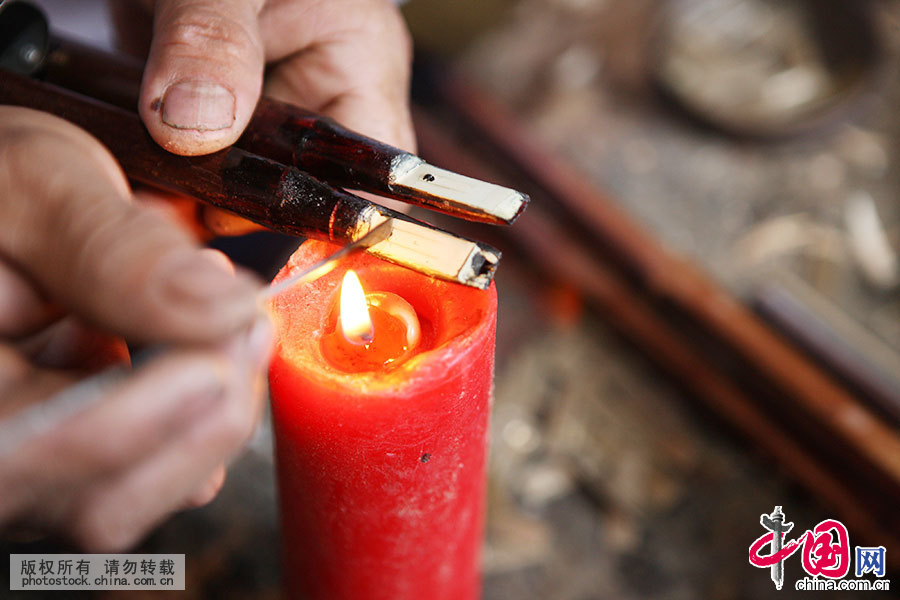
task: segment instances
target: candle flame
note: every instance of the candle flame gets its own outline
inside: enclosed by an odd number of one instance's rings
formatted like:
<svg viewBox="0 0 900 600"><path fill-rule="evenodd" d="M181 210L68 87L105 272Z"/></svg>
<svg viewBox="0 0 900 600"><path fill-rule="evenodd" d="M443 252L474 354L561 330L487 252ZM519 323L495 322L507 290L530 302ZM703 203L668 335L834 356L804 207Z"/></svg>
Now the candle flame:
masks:
<svg viewBox="0 0 900 600"><path fill-rule="evenodd" d="M340 296L340 309L339 322L344 337L350 342L356 344L368 344L373 340L374 332L364 291L358 278L353 270L348 270L344 277L341 287Z"/></svg>

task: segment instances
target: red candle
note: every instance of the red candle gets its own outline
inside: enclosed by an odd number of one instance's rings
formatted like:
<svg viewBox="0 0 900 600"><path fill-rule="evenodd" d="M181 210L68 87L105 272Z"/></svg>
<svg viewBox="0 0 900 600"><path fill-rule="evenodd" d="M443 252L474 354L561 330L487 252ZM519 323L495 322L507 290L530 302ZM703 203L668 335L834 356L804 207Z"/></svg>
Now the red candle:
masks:
<svg viewBox="0 0 900 600"><path fill-rule="evenodd" d="M492 390L496 305L496 288L483 291L440 281L359 253L316 282L286 291L272 303L279 343L269 371L273 413L282 526L285 579L289 597L311 599L471 600L480 596L479 560L484 516L487 424ZM357 273L365 290L371 327L342 324L338 290L348 268ZM276 277L276 282L334 252L336 247L318 242L305 242Z"/></svg>

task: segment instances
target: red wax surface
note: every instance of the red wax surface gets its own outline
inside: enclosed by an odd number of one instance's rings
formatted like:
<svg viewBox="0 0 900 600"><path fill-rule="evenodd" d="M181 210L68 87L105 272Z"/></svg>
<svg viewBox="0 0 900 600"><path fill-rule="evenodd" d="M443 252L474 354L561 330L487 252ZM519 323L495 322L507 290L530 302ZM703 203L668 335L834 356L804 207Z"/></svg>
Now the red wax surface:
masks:
<svg viewBox="0 0 900 600"><path fill-rule="evenodd" d="M495 287L483 291L436 280L359 253L323 278L280 295L273 304L279 342L269 373L272 400L282 524L285 585L290 598L376 600L472 600L480 595L479 561L484 517L487 424L492 391L496 304ZM377 371L347 373L322 355L321 339L331 331L329 320L343 274L349 267L356 271L366 292L385 291L398 294L415 308L422 330L421 343L401 364ZM276 278L276 282L338 250L321 242L305 242Z"/></svg>

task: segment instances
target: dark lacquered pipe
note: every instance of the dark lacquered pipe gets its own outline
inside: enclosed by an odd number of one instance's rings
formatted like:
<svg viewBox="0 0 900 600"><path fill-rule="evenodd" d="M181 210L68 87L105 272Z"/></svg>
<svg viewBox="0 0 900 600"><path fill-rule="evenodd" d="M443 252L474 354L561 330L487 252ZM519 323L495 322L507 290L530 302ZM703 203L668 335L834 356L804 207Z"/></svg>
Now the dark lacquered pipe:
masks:
<svg viewBox="0 0 900 600"><path fill-rule="evenodd" d="M374 193L468 220L497 224L510 224L527 206L528 198L524 194L432 167L413 154L349 130L331 119L289 104L263 97L259 101L255 112L243 135L235 145L254 154L297 167L337 187ZM142 68L141 63L127 56L109 53L63 38L55 37L41 77L47 81L132 111L137 111Z"/></svg>

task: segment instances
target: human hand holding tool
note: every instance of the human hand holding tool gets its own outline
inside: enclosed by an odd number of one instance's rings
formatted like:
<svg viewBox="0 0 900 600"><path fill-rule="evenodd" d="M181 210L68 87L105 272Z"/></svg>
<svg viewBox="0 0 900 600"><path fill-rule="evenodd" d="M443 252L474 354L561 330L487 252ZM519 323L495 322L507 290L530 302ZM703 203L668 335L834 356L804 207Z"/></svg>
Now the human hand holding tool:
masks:
<svg viewBox="0 0 900 600"><path fill-rule="evenodd" d="M402 15L391 0L340 0L329 2L310 0L201 0L110 0L120 46L147 61L139 94L127 108L139 111L154 140L174 153L188 155L207 154L233 144L243 134L261 94L331 117L350 128L406 150L416 150L408 106L408 93L412 44ZM204 207L199 212L204 224L220 235L247 233L259 226L214 208Z"/></svg>
<svg viewBox="0 0 900 600"><path fill-rule="evenodd" d="M271 334L254 301L261 284L245 273L233 273L175 224L154 210L134 203L124 175L106 149L83 131L56 117L24 108L4 106L0 108L0 186L5 192L0 207L0 420L12 419L102 368L128 360L124 339L133 344L167 344L171 350L107 385L91 407L60 426L28 438L0 458L0 524L59 531L89 549L118 549L128 546L171 511L212 498L224 476L222 461L233 455L250 435L261 409Z"/></svg>
<svg viewBox="0 0 900 600"><path fill-rule="evenodd" d="M261 93L334 118L345 126L398 147L414 150L415 140L407 107L412 42L402 17L391 0L335 0L327 2L303 0L114 0L111 5L121 44L134 53L148 57L137 106L150 133L159 144L176 153L194 155L216 151L234 143L247 126Z"/></svg>
<svg viewBox="0 0 900 600"><path fill-rule="evenodd" d="M147 239L170 237L166 251L185 253L191 249L178 246L181 230L167 230L164 218L124 204L134 222L151 229L143 238L130 237L126 222L116 247L122 254L111 267L152 273L147 280L136 277L138 289L163 287L163 293L151 295L161 306L125 304L141 320L114 327L134 340L158 343L133 356L135 370L120 365L83 378L47 367L80 367L83 374L128 356L122 344L110 335L94 331L76 315L53 323L58 311L48 304L37 310L29 283L11 267L0 265L0 277L6 284L6 311L0 311L0 325L22 339L2 350L6 389L15 392L16 401L0 414L0 480L10 492L0 502L0 520L44 528L57 526L87 548L125 547L158 517L182 504L204 503L218 490L225 472L220 465L208 480L199 486L205 468L224 451L232 454L248 436L259 413L260 373L268 359L270 331L266 318L258 314L249 331L238 331L220 344L205 341L206 331L166 331L171 321L200 307L215 294L217 279L239 290L231 292L232 312L251 314L280 291L323 276L346 255L385 241L392 231L390 219L327 259L275 287L260 288L251 297L252 282L228 274L211 256L195 249L187 264L186 291L166 282L157 264L141 265L129 251L128 242L142 248ZM8 112L24 125L23 140L17 150L24 161L46 141L59 144L61 140L43 140L44 127L59 128L58 118L28 110L7 107L0 111L0 124ZM105 441L57 461L61 469L73 469L69 476L80 485L61 494L57 472L43 468L48 454L99 436ZM96 152L101 164L74 160L68 166L94 181L114 180L120 174L109 170L108 154ZM91 150L96 142L68 124L75 151ZM22 183L20 177L7 181L14 197L39 191ZM136 508L129 496L141 495L144 511L125 522L124 514ZM132 316L104 312L94 318L104 325ZM202 346L185 351L172 344L173 334L176 341L199 341ZM123 474L137 457L143 462L134 475ZM153 248L145 248L144 263L159 258ZM86 356L75 343L88 340L93 344ZM37 258L35 278L44 279L44 268ZM100 286L114 297L122 293L113 286ZM21 219L40 222L39 214L28 214ZM169 494L161 504L155 503L162 489ZM5 131L0 127L0 149L4 149ZM185 449L193 461L184 466Z"/></svg>
<svg viewBox="0 0 900 600"><path fill-rule="evenodd" d="M10 457L25 448L37 438L52 432L55 428L80 415L104 400L104 395L112 391L130 375L131 368L120 366L102 371L61 390L42 402L21 408L5 420L0 415L0 460ZM256 294L256 303L260 310L266 310L269 301L291 288L309 283L329 273L347 256L366 249L387 239L391 234L393 222L388 220L375 228L357 241L341 249L325 259L273 285L260 289ZM133 356L131 367L143 367L170 349L162 345L153 345L145 348ZM251 334L255 352L264 349L257 345L263 342L268 327L261 323Z"/></svg>

